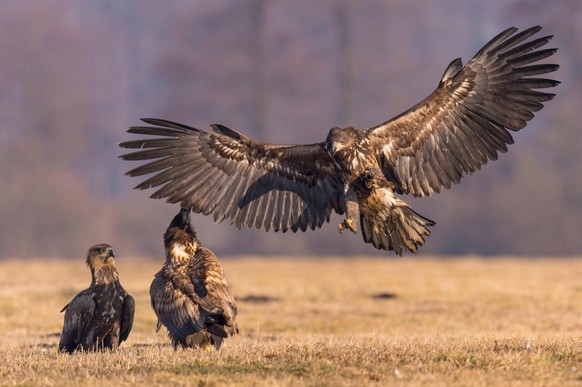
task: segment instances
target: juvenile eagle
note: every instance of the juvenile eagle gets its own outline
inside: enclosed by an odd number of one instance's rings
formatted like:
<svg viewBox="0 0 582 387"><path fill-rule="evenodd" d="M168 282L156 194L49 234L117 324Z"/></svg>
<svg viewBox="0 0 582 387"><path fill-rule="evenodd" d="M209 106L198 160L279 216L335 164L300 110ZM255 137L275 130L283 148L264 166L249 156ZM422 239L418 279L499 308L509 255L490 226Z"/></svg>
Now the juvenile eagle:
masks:
<svg viewBox="0 0 582 387"><path fill-rule="evenodd" d="M405 112L377 126L360 130L352 128L332 128L323 142L306 145L275 145L258 142L221 125L211 125L214 133L159 119L142 119L151 126L133 126L127 132L161 137L122 142L120 147L137 150L120 156L126 160L154 160L127 172L130 177L155 173L135 188L144 189L161 186L150 197L162 198L205 215L213 213L216 223L229 218L236 227L252 227L278 231L314 229L329 221L331 211L348 216L339 226L341 232L345 227L355 232L358 206L353 184L369 165L380 169L389 183L388 189L398 194L411 194L418 197L428 196L461 181L462 176L473 173L490 160L494 160L514 142L510 131L519 131L554 95L536 89L554 88L560 82L536 76L557 71L558 65L536 63L556 53L557 48L541 49L553 36L531 38L542 29L538 25L518 33L516 28L509 28L492 39L463 67L460 57L452 61L446 69L436 90L424 100ZM377 248L394 249L395 241L374 244ZM414 242L403 243L407 250L415 251ZM366 234L372 240L380 240L384 236Z"/></svg>
<svg viewBox="0 0 582 387"><path fill-rule="evenodd" d="M127 339L132 328L135 306L134 298L126 292L119 282L119 277L115 262L115 257L112 247L107 244L98 244L90 248L87 254L86 262L91 271L92 279L91 286L78 294L61 311L65 311L63 331L59 342L59 351L71 353L77 349L87 351L101 349L116 349L121 343Z"/></svg>
<svg viewBox="0 0 582 387"><path fill-rule="evenodd" d="M157 331L163 325L168 329L168 333L174 347L206 347L212 344L219 350L223 339L238 332L236 321L237 308L222 266L213 252L201 246L194 230L190 225L189 216L190 210L182 208L171 222L164 235L166 261L163 267L156 275L150 287L151 304L158 318Z"/></svg>

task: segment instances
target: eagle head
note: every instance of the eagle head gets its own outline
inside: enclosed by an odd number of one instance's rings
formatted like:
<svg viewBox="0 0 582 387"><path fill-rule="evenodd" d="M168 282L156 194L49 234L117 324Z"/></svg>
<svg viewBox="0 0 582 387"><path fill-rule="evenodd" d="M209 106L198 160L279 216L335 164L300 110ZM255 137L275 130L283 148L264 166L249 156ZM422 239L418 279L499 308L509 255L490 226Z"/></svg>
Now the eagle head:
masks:
<svg viewBox="0 0 582 387"><path fill-rule="evenodd" d="M197 246L198 244L196 234L190 223L190 208L181 208L179 213L173 218L164 235L164 241L166 249L170 249L173 244L188 245L192 245Z"/></svg>
<svg viewBox="0 0 582 387"><path fill-rule="evenodd" d="M181 208L179 213L173 218L168 228L177 228L181 230L185 230L190 229L191 231L190 218L190 210L191 209Z"/></svg>
<svg viewBox="0 0 582 387"><path fill-rule="evenodd" d="M109 244L103 243L92 246L88 251L86 262L90 269L92 274L92 285L113 283L113 282L118 281L118 276L115 261L115 256L112 248Z"/></svg>
<svg viewBox="0 0 582 387"><path fill-rule="evenodd" d="M342 129L338 127L333 127L329 132L324 145L325 148L328 153L333 156L339 151L354 144L356 140L357 131L351 127Z"/></svg>
<svg viewBox="0 0 582 387"><path fill-rule="evenodd" d="M106 265L115 264L115 255L112 248L109 244L105 243L101 243L93 246L89 249L87 254L86 263L90 268L95 269Z"/></svg>

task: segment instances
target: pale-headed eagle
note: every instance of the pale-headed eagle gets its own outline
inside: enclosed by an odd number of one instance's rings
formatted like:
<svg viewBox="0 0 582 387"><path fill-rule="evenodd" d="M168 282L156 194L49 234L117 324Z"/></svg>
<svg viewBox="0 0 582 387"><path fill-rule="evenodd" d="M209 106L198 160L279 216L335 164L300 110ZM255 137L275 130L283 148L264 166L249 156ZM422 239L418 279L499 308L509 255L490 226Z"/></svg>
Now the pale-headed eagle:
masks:
<svg viewBox="0 0 582 387"><path fill-rule="evenodd" d="M161 187L150 196L164 199L205 215L213 213L216 223L228 218L239 228L245 226L277 231L314 229L329 221L331 211L348 216L339 226L340 232L346 227L355 232L358 212L358 202L353 185L368 166L381 170L386 180L386 189L398 194L411 194L418 197L428 196L458 183L465 174L471 174L489 161L497 159L499 152L506 152L513 139L510 132L522 129L554 94L536 90L556 87L560 82L537 76L557 71L558 65L536 63L556 53L557 48L541 49L553 36L531 38L542 29L538 25L518 33L516 28L509 28L492 39L463 67L460 57L451 62L445 71L436 90L424 100L405 112L377 126L360 130L352 128L332 128L324 142L306 145L275 145L258 142L221 125L212 125L213 133L161 119L142 119L151 126L133 126L128 132L159 137L123 142L120 147L137 150L120 156L126 160L153 160L126 173L132 177L155 173L135 188ZM389 241L373 243L377 248L415 251L418 239L397 241L402 235L368 235L375 232L386 233L391 229L379 227L364 231L370 241ZM420 237L428 235L428 230L422 229L419 233ZM432 222L422 221L423 227L430 226ZM389 208L402 209L400 204Z"/></svg>
<svg viewBox="0 0 582 387"><path fill-rule="evenodd" d="M59 342L59 352L72 352L76 350L90 351L104 349L116 349L121 343L127 339L132 328L135 308L134 298L126 292L119 282L119 277L115 262L115 256L111 246L105 243L93 246L88 250L86 262L91 271L92 279L91 286L78 294L61 311L65 311L63 331Z"/></svg>
<svg viewBox="0 0 582 387"><path fill-rule="evenodd" d="M182 208L171 222L164 235L166 258L165 264L155 277L150 287L151 304L158 318L157 331L163 325L167 328L169 336L174 347L208 347L211 343L218 350L223 339L238 332L236 321L237 308L227 279L222 266L213 252L201 246L194 230L190 225L189 216L190 210Z"/></svg>

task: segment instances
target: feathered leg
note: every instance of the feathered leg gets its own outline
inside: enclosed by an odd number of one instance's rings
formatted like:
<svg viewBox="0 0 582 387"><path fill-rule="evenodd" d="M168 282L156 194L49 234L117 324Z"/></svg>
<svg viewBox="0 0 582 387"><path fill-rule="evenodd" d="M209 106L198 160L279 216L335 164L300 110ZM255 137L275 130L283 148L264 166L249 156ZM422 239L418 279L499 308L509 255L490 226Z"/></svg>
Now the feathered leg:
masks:
<svg viewBox="0 0 582 387"><path fill-rule="evenodd" d="M344 209L346 216L342 223L338 224L338 230L341 234L347 228L355 234L357 233L357 221L359 214L359 209L358 200L354 190L352 187L347 186L347 189L344 194Z"/></svg>

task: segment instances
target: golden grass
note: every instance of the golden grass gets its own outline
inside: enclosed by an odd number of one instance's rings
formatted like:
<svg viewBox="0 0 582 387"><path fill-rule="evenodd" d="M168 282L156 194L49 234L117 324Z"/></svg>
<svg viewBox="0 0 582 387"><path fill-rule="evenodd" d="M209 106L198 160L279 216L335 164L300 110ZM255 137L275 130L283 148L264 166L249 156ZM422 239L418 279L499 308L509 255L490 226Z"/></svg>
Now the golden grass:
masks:
<svg viewBox="0 0 582 387"><path fill-rule="evenodd" d="M287 259L265 260L249 258L224 260L224 265L239 302L239 326L242 334L227 340L221 351L172 350L164 333L155 334L155 316L149 304L149 284L162 263L118 258L122 284L136 299L136 320L131 335L118 352L65 355L56 351L63 316L58 311L80 290L88 285L91 276L82 261L0 261L0 380L2 385L228 385L518 385L582 385L582 259L508 259L485 260L474 258L448 260L408 257L403 259Z"/></svg>

